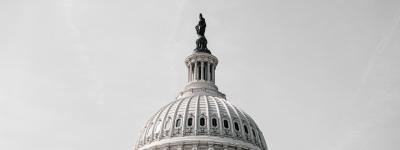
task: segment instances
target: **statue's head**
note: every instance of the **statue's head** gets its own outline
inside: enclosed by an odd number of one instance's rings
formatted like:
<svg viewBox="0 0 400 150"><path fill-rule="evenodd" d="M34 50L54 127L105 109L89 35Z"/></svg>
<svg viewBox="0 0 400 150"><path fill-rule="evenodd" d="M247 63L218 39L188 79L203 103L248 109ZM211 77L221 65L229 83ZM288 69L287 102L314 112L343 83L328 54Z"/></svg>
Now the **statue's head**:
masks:
<svg viewBox="0 0 400 150"><path fill-rule="evenodd" d="M199 17L201 20L204 19L201 13L200 13Z"/></svg>

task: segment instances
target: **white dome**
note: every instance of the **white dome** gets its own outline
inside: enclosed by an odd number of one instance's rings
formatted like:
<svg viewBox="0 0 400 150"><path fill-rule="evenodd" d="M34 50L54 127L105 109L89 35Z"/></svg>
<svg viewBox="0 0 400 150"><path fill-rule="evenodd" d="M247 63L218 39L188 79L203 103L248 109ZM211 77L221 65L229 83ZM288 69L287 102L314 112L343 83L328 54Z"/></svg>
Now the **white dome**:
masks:
<svg viewBox="0 0 400 150"><path fill-rule="evenodd" d="M137 144L137 149L146 149L157 145L158 146L165 144L170 145L177 142L171 142L175 139L190 141L206 140L207 142L224 143L229 143L236 146L240 145L241 147L251 149L258 149L262 150L267 149L264 138L262 133L252 118L247 114L222 97L212 96L205 94L199 94L175 100L162 108L155 114L151 118L146 124L144 129L142 131Z"/></svg>

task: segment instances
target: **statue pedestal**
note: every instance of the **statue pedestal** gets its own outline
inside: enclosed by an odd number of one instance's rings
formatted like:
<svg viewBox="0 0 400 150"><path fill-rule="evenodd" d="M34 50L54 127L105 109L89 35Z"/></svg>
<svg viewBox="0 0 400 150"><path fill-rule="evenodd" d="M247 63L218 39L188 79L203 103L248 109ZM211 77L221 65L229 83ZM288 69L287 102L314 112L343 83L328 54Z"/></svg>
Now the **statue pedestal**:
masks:
<svg viewBox="0 0 400 150"><path fill-rule="evenodd" d="M199 37L196 41L196 49L193 51L198 52L202 52L206 53L211 54L210 50L208 50L207 45L207 39L203 36L199 36Z"/></svg>

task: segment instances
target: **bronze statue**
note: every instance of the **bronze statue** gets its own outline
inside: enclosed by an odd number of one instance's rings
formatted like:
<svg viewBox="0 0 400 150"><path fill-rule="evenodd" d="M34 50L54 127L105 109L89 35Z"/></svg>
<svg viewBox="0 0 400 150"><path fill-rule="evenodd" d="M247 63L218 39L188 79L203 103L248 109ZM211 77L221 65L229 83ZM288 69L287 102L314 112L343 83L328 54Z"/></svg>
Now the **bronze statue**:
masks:
<svg viewBox="0 0 400 150"><path fill-rule="evenodd" d="M206 23L204 18L203 17L201 13L200 13L199 17L200 21L199 21L198 25L195 26L196 31L199 38L196 41L196 49L193 51L198 52L202 52L211 54L207 47L207 40L204 35L206 27Z"/></svg>
<svg viewBox="0 0 400 150"><path fill-rule="evenodd" d="M200 12L199 18L200 20L198 24L195 28L197 32L198 35L200 36L204 36L205 28L206 28L206 24L205 20Z"/></svg>

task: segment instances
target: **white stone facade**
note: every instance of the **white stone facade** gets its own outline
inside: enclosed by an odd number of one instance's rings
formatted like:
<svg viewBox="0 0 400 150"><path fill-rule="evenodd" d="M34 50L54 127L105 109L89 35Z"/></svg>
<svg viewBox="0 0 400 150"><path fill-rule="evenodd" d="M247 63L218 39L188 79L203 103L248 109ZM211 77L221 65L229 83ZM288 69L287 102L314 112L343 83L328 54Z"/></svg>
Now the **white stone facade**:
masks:
<svg viewBox="0 0 400 150"><path fill-rule="evenodd" d="M199 52L196 52L185 59L185 63L188 69L188 83L182 92L180 92L176 100L163 107L155 114L149 120L142 131L135 147L135 150L192 150L229 150L238 149L267 150L267 146L263 134L254 121L250 116L226 100L224 94L220 92L215 84L215 70L219 60L211 54Z"/></svg>

